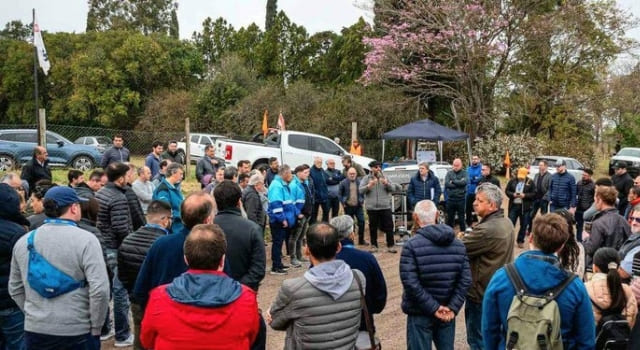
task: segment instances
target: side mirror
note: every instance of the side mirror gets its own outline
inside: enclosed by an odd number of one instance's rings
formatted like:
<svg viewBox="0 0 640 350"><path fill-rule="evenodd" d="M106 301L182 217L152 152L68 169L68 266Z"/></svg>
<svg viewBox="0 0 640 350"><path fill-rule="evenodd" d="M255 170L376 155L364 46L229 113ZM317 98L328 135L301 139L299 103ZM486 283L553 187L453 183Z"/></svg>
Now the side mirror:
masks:
<svg viewBox="0 0 640 350"><path fill-rule="evenodd" d="M59 140L55 143L57 143L58 147L62 147L64 146L64 142L60 140Z"/></svg>

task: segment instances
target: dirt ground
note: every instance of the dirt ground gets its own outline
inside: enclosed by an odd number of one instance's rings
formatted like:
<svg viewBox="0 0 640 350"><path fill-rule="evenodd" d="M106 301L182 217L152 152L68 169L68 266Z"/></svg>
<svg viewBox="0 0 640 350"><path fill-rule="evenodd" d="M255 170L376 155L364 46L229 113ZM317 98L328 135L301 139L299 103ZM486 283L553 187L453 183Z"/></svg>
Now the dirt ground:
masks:
<svg viewBox="0 0 640 350"><path fill-rule="evenodd" d="M399 267L400 251L396 254L388 253L381 248L381 252L374 254L380 265L386 280L388 296L386 306L382 313L374 316L377 332L377 336L381 341L383 349L406 349L406 316L401 310L402 287L399 275ZM267 273L259 290L258 298L259 306L262 310L267 310L275 297L283 280L301 276L307 268L303 267L296 269L290 269L288 275L282 276L274 276ZM468 349L466 342L466 332L464 316L464 309L455 318L456 328L455 349ZM283 349L284 345L285 332L275 331L267 326L267 350ZM102 349L110 350L119 348L113 347L113 339L102 343ZM270 252L270 245L266 247L267 257L267 266L271 267ZM384 235L379 235L379 246L384 247ZM515 247L515 257L523 251ZM358 248L367 249L360 246ZM283 261L288 264L287 260Z"/></svg>

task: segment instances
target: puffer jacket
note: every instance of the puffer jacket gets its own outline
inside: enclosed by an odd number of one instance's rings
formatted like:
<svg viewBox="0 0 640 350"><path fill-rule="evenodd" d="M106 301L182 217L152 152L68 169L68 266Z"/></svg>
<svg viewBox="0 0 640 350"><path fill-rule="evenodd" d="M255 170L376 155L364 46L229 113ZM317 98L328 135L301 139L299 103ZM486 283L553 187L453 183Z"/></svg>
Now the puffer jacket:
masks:
<svg viewBox="0 0 640 350"><path fill-rule="evenodd" d="M131 294L134 286L141 266L151 246L155 240L169 233L166 229L157 225L145 225L126 237L118 249L118 277L127 291Z"/></svg>
<svg viewBox="0 0 640 350"><path fill-rule="evenodd" d="M314 185L314 201L318 203L323 203L327 201L329 196L327 182L326 183L327 178L326 174L322 168L317 168L315 165L310 167L310 176L313 181Z"/></svg>
<svg viewBox="0 0 640 350"><path fill-rule="evenodd" d="M304 276L284 281L270 309L272 320L270 326L275 330L286 330L285 349L297 350L306 349L319 349L350 350L354 348L357 335L360 324L361 308L359 287L353 276L354 272L366 289L366 284L363 274L357 270L352 270L343 260L334 260L317 265L305 272Z"/></svg>
<svg viewBox="0 0 640 350"><path fill-rule="evenodd" d="M134 231L138 229L146 224L146 219L141 205L137 195L131 186L132 185L127 185L124 187L125 191L125 195L127 199L131 215L132 227Z"/></svg>
<svg viewBox="0 0 640 350"><path fill-rule="evenodd" d="M422 179L419 172L411 178L407 190L407 197L409 202L409 206L412 210L417 202L425 199L433 201L436 205L439 204L441 193L441 188L439 180L430 169L424 182Z"/></svg>
<svg viewBox="0 0 640 350"><path fill-rule="evenodd" d="M591 180L586 181L582 180L577 185L577 205L576 210L584 212L591 207L594 202L595 188L595 183Z"/></svg>
<svg viewBox="0 0 640 350"><path fill-rule="evenodd" d="M611 297L607 282L607 275L599 272L594 274L591 280L585 283L586 288L592 303L597 305L602 310L607 310L611 303ZM638 312L636 299L632 291L630 286L626 284L622 284L623 290L627 300L626 306L622 311L622 315L625 316L631 328L634 326L636 318ZM593 312L596 326L602 316L601 311L597 308L593 306Z"/></svg>
<svg viewBox="0 0 640 350"><path fill-rule="evenodd" d="M99 209L97 217L96 226L103 235L106 248L111 249L117 249L123 240L129 233L133 232L129 205L125 193L125 189L117 186L113 182L108 182L103 188L96 192L95 197L99 204Z"/></svg>
<svg viewBox="0 0 640 350"><path fill-rule="evenodd" d="M482 172L481 174L482 167L482 163L479 163L475 165L470 165L467 169L468 181L467 190L467 194L474 195L476 191L476 188L482 178Z"/></svg>
<svg viewBox="0 0 640 350"><path fill-rule="evenodd" d="M388 185L383 185L380 181L385 177L381 176L378 180L377 184L371 188L367 187L370 181L374 176L372 172L363 178L360 183L359 192L364 195L365 203L365 208L368 210L382 210L391 208L391 196L392 192L399 189L399 187L389 181Z"/></svg>
<svg viewBox="0 0 640 350"><path fill-rule="evenodd" d="M281 224L286 220L289 228L295 225L297 214L297 209L294 202L294 198L291 190L289 184L286 184L279 175L276 175L268 188L268 197L269 201L268 212L270 223L277 223Z"/></svg>
<svg viewBox="0 0 640 350"><path fill-rule="evenodd" d="M566 171L563 174L555 173L551 178L548 191L548 200L556 207L563 207L571 208L576 207L576 185L574 177Z"/></svg>
<svg viewBox="0 0 640 350"><path fill-rule="evenodd" d="M440 306L447 306L457 314L464 303L468 290L471 285L471 274L469 262L464 244L456 238L453 229L445 224L422 226L417 232L403 247L400 262L400 276L404 289L402 297L402 309L405 314L432 316Z"/></svg>

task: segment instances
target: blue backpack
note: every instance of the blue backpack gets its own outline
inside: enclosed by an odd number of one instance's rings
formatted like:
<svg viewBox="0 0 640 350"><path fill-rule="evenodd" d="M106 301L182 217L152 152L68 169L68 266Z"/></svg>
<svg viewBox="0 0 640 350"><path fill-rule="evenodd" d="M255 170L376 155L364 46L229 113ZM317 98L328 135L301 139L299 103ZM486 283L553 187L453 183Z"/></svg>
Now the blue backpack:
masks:
<svg viewBox="0 0 640 350"><path fill-rule="evenodd" d="M78 281L64 272L60 270L50 263L41 255L36 250L34 244L34 238L36 229L29 234L27 241L27 246L29 253L29 260L27 277L30 287L43 297L49 299L72 291L76 289L86 287L86 280Z"/></svg>

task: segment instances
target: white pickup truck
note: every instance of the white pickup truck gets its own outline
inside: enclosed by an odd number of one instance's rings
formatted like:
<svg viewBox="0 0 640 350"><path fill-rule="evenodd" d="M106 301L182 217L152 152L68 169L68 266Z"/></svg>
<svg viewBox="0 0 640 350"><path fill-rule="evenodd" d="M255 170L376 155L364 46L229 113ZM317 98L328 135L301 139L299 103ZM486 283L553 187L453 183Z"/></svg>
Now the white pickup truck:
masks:
<svg viewBox="0 0 640 350"><path fill-rule="evenodd" d="M216 140L225 137L221 135L200 133L190 133L190 147L191 161L195 162L204 156L204 149L206 145L210 144L214 145ZM177 143L178 148L178 152L182 151L183 156L186 152L186 141L184 137L181 141Z"/></svg>
<svg viewBox="0 0 640 350"><path fill-rule="evenodd" d="M342 155L350 154L339 145L329 138L315 134L293 131L282 131L268 135L262 143L249 142L226 139L217 139L216 144L216 156L225 159L226 164L235 166L239 160L250 160L252 168L268 163L270 157L277 157L280 164L286 164L294 168L299 165L304 164L312 165L314 157L319 156L325 161L329 159L334 159L338 170L343 168L341 161ZM361 156L352 155L353 161L368 170L368 165L373 159Z"/></svg>

